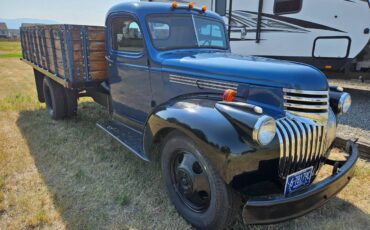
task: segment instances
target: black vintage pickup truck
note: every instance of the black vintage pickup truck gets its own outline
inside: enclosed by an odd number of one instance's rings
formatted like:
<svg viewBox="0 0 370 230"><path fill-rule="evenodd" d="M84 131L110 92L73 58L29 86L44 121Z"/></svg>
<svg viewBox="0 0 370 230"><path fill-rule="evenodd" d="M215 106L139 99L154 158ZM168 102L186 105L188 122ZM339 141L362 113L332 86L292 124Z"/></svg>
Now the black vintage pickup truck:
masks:
<svg viewBox="0 0 370 230"><path fill-rule="evenodd" d="M334 161L329 158L333 141L336 135L337 116L348 111L352 98L340 88L329 86L325 74L308 65L250 56L242 56L231 53L225 25L221 17L203 7L198 8L192 3L185 5L175 3L125 3L114 6L107 14L106 27L98 27L75 25L44 25L21 28L23 56L22 60L33 67L39 100L46 103L47 111L53 119L62 119L76 115L78 97L89 96L109 110L112 116L97 124L101 128L143 160L148 161L160 156L164 183L170 198L181 215L195 227L205 229L223 229L240 210L246 224L263 224L283 221L300 216L322 205L342 189L351 179L358 155L356 145L349 141L345 161ZM315 182L315 177L324 163L334 166L332 175L319 182ZM263 188L255 190L260 184Z"/></svg>

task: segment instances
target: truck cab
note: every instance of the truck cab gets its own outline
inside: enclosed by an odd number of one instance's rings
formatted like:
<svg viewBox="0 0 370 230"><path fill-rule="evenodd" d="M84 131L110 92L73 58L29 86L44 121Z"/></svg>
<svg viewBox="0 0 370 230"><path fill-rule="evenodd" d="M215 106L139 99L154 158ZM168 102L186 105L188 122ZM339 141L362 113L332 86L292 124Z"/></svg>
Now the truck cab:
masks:
<svg viewBox="0 0 370 230"><path fill-rule="evenodd" d="M109 83L112 97L114 113L127 116L144 125L148 114L155 105L159 105L174 97L184 94L204 91L197 87L190 87L185 84L174 87L171 79L176 75L191 75L191 71L196 71L191 63L186 66L175 66L187 58L200 59L194 56L203 55L203 57L217 53L230 53L229 45L225 33L225 26L219 16L212 12L206 12L199 10L180 7L174 8L157 4L134 3L114 6L108 13L106 22L107 34L106 44L107 52L107 59L109 63ZM211 71L207 66L200 66L205 73ZM194 25L195 24L198 31L195 31Z"/></svg>
<svg viewBox="0 0 370 230"><path fill-rule="evenodd" d="M168 195L178 211L193 226L203 229L223 229L240 210L240 201L244 202L242 213L245 224L263 224L283 221L300 216L322 205L344 187L353 175L353 168L358 156L356 145L349 141L347 151L348 155L345 161L330 160L330 153L335 136L338 116L348 111L351 103L350 95L338 87L328 85L325 75L317 69L308 65L253 56L245 56L231 53L226 28L221 16L203 7L196 7L193 2L188 4L168 3L123 3L115 6L107 13L105 31L105 57L107 64L107 78L94 85L88 84L72 88L78 96L82 90L98 102L106 106L111 113L111 118L100 121L97 125L143 160L148 161L160 158L162 175ZM320 182L312 183L323 164L333 165L333 174ZM48 109L58 108L58 103L49 105L47 100L50 83L47 79L41 99L45 98ZM59 81L45 70L31 63L38 74ZM263 192L255 193L252 187L269 182L274 187L263 187Z"/></svg>

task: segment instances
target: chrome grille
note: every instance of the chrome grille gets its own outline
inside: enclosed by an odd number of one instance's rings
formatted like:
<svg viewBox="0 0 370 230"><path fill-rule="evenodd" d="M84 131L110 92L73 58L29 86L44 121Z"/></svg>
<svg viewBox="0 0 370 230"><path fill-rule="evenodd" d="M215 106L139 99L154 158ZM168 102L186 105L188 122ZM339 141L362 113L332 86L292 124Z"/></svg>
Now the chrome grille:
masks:
<svg viewBox="0 0 370 230"><path fill-rule="evenodd" d="M284 107L287 112L303 117L311 119L321 124L326 123L328 116L329 103L328 96L328 91L312 91L289 89L283 89L284 95Z"/></svg>
<svg viewBox="0 0 370 230"><path fill-rule="evenodd" d="M290 174L313 165L316 171L318 167L322 156L326 150L326 125L319 125L314 122L307 122L304 120L298 118L288 117L284 117L284 118L277 120L277 135L279 139L280 147L280 153L279 174L281 178L285 179Z"/></svg>

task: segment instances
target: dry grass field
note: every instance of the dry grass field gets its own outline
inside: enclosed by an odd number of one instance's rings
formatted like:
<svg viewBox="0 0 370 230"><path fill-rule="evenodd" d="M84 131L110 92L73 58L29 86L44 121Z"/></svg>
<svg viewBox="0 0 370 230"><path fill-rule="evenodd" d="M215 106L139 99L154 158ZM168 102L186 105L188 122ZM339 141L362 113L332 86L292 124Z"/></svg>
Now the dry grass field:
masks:
<svg viewBox="0 0 370 230"><path fill-rule="evenodd" d="M37 102L32 69L17 58L0 58L0 229L192 229L189 225L179 216L167 198L161 179L159 163L146 164L127 151L95 126L96 122L109 116L102 107L86 99L80 101L78 117L58 122L50 120L44 109L44 105ZM345 189L323 207L303 217L276 225L258 226L244 226L241 220L237 220L230 229L365 229L370 227L370 163L361 161L357 163L356 176ZM0 44L0 49L8 49L2 53L19 53L19 44ZM324 173L328 173L331 169L326 169Z"/></svg>

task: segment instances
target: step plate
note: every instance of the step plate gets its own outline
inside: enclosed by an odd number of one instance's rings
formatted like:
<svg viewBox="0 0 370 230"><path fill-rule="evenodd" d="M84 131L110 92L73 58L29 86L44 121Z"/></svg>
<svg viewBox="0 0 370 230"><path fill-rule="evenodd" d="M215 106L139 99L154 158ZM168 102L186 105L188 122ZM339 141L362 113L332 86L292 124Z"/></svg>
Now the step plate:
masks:
<svg viewBox="0 0 370 230"><path fill-rule="evenodd" d="M102 129L110 135L116 140L123 145L129 150L142 159L142 160L149 161L149 160L143 152L142 143L143 134L140 132L134 129L119 122L112 120L108 120L104 121L101 121L96 124L98 127Z"/></svg>

